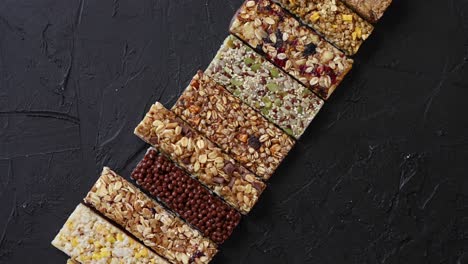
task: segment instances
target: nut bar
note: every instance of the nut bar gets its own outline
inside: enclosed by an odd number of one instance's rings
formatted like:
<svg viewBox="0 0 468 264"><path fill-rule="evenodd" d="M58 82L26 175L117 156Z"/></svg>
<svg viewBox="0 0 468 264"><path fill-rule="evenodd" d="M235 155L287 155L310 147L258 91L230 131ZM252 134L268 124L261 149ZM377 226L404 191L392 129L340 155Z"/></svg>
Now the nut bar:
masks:
<svg viewBox="0 0 468 264"><path fill-rule="evenodd" d="M242 165L264 179L269 179L280 163L286 156L294 144L293 139L266 119L252 108L242 102L202 72L198 72L173 107L172 111L198 130L206 135L210 140L218 145Z"/></svg>
<svg viewBox="0 0 468 264"><path fill-rule="evenodd" d="M386 10L389 6L393 0L341 0L346 4L353 9L358 13L364 18L373 23L377 22L383 15Z"/></svg>
<svg viewBox="0 0 468 264"><path fill-rule="evenodd" d="M223 243L231 234L233 230L239 223L241 216L237 211L212 194L199 182L191 177L166 157L158 152L151 147L132 173L132 177L142 188L158 198L174 211L181 216L190 224L197 228L207 237L219 244Z"/></svg>
<svg viewBox="0 0 468 264"><path fill-rule="evenodd" d="M302 25L287 12L278 5L273 3L269 0L249 0L243 4L231 22L230 31L248 44L261 54L265 55L270 61L297 79L325 100L329 97L352 67L353 60L345 56L345 54L330 44L311 29Z"/></svg>
<svg viewBox="0 0 468 264"><path fill-rule="evenodd" d="M331 43L343 51L348 55L353 55L357 52L363 41L367 39L373 30L373 26L358 15L344 4L338 0L273 0L294 14L303 22L315 30Z"/></svg>
<svg viewBox="0 0 468 264"><path fill-rule="evenodd" d="M226 39L215 57L205 72L217 82L223 86L244 102L259 111L268 119L277 125L290 135L298 139L309 125L324 104L323 100L317 96L308 89L265 59L235 37L230 34Z"/></svg>
<svg viewBox="0 0 468 264"><path fill-rule="evenodd" d="M84 200L88 204L93 207L102 214L124 228L150 248L173 263L208 263L217 252L216 245L212 242L205 238L197 231L192 228L177 217L167 212L163 207L147 196L137 188L105 166L100 177Z"/></svg>
<svg viewBox="0 0 468 264"><path fill-rule="evenodd" d="M79 204L64 225L52 242L52 245L62 251L75 260L83 264L92 263L142 263L147 264L151 263L164 264L168 262L148 249L100 216L95 213L90 209L83 205Z"/></svg>
<svg viewBox="0 0 468 264"><path fill-rule="evenodd" d="M163 152L221 197L231 205L242 213L245 214L249 212L257 201L265 186L263 182L259 180L251 173L246 169L238 164L213 143L193 129L186 123L179 118L172 112L157 101L151 108L139 125L135 128L135 134L158 149Z"/></svg>

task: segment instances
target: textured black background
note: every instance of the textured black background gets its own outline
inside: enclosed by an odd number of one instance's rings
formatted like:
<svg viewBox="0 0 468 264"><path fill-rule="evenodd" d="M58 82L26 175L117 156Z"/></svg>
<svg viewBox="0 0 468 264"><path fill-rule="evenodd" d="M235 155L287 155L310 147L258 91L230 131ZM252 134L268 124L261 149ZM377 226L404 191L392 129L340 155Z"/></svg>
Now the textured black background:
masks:
<svg viewBox="0 0 468 264"><path fill-rule="evenodd" d="M467 115L468 76L468 0L396 0L357 56L354 68L272 179L268 188L251 214L245 218L230 240L224 244L214 263L468 263L468 121ZM231 16L241 4L241 0L154 0L44 1L2 0L0 7L0 263L64 263L66 256L50 246L50 242L71 212L95 181L103 165L108 165L127 177L146 149L145 145L131 133L152 102L159 100L170 107L197 70L206 67L226 35Z"/></svg>

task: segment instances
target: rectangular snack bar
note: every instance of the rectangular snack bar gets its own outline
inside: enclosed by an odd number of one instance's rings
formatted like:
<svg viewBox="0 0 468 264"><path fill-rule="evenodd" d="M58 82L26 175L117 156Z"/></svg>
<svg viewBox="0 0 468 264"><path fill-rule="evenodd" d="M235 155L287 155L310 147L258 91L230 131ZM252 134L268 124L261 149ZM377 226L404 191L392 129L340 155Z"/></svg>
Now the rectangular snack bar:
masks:
<svg viewBox="0 0 468 264"><path fill-rule="evenodd" d="M66 263L69 264L78 264L78 262L76 262L76 261L72 259L68 259Z"/></svg>
<svg viewBox="0 0 468 264"><path fill-rule="evenodd" d="M64 225L52 242L52 245L77 261L84 264L91 263L122 263L167 264L168 262L156 254L151 251L100 216L95 213L90 209L83 205L79 204Z"/></svg>
<svg viewBox="0 0 468 264"><path fill-rule="evenodd" d="M159 199L175 212L213 241L219 244L223 243L231 234L233 230L238 224L241 218L240 213L207 190L202 184L188 175L183 169L179 168L176 164L153 148L150 148L132 173L132 178L144 189Z"/></svg>
<svg viewBox="0 0 468 264"><path fill-rule="evenodd" d="M262 115L277 125L290 135L299 139L324 104L324 101L298 82L258 54L248 46L234 36L230 35L226 39L215 57L205 72L208 75L244 102L262 113Z"/></svg>
<svg viewBox="0 0 468 264"><path fill-rule="evenodd" d="M281 162L287 155L294 144L294 140L281 130L275 126L252 108L245 104L205 74L198 72L194 77L189 85L173 106L172 111L199 131L205 134L207 138L218 145L242 165L264 179L269 179Z"/></svg>
<svg viewBox="0 0 468 264"><path fill-rule="evenodd" d="M329 97L352 67L353 60L345 56L345 54L330 44L311 29L303 25L278 5L268 0L249 0L243 4L231 22L230 31L248 44L261 54L265 55L270 61L287 72L325 100Z"/></svg>
<svg viewBox="0 0 468 264"><path fill-rule="evenodd" d="M205 238L198 232L177 217L169 213L159 204L147 196L136 187L105 166L100 177L87 195L84 201L105 216L124 228L150 248L173 263L208 263L217 252L216 245L212 242Z"/></svg>
<svg viewBox="0 0 468 264"><path fill-rule="evenodd" d="M357 52L363 41L367 39L373 30L373 26L358 15L344 4L338 0L273 0L299 18L302 22L315 30L331 43L343 51L348 55L353 55Z"/></svg>
<svg viewBox="0 0 468 264"><path fill-rule="evenodd" d="M232 206L244 214L248 213L256 203L266 185L245 168L238 164L213 143L193 129L190 126L157 101L151 108L139 125L135 128L135 134L158 149L163 152L194 176L201 182L220 196Z"/></svg>
<svg viewBox="0 0 468 264"><path fill-rule="evenodd" d="M364 18L373 23L376 23L383 15L386 10L389 6L393 0L341 0L351 8L355 10L358 13Z"/></svg>

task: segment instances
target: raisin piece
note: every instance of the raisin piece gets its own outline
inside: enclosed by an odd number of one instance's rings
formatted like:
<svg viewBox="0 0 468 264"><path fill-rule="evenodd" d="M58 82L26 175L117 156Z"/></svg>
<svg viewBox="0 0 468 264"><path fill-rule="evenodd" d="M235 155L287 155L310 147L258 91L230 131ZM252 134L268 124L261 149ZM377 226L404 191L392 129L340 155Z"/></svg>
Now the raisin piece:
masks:
<svg viewBox="0 0 468 264"><path fill-rule="evenodd" d="M248 145L254 149L257 150L261 147L261 143L259 139L255 136L251 135L248 140Z"/></svg>
<svg viewBox="0 0 468 264"><path fill-rule="evenodd" d="M307 57L308 56L315 54L316 50L316 45L315 45L312 43L311 43L307 45L303 52L303 55Z"/></svg>

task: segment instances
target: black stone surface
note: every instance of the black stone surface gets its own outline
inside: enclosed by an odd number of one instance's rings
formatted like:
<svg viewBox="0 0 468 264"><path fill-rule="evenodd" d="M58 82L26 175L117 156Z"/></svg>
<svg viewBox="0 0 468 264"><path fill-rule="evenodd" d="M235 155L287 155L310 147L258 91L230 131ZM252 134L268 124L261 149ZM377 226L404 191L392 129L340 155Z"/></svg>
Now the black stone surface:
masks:
<svg viewBox="0 0 468 264"><path fill-rule="evenodd" d="M272 179L268 188L251 214L245 219L212 263L468 263L468 121L467 117L468 75L468 0L395 0L371 37L359 51L354 68ZM241 4L240 0L131 1L127 0L73 1L49 0L39 1L3 0L0 6L0 263L65 263L66 256L50 246L50 242L71 212L95 181L103 165L108 165L127 177L148 147L131 133L152 102L159 100L169 108L197 70L207 66L224 38L232 15Z"/></svg>

